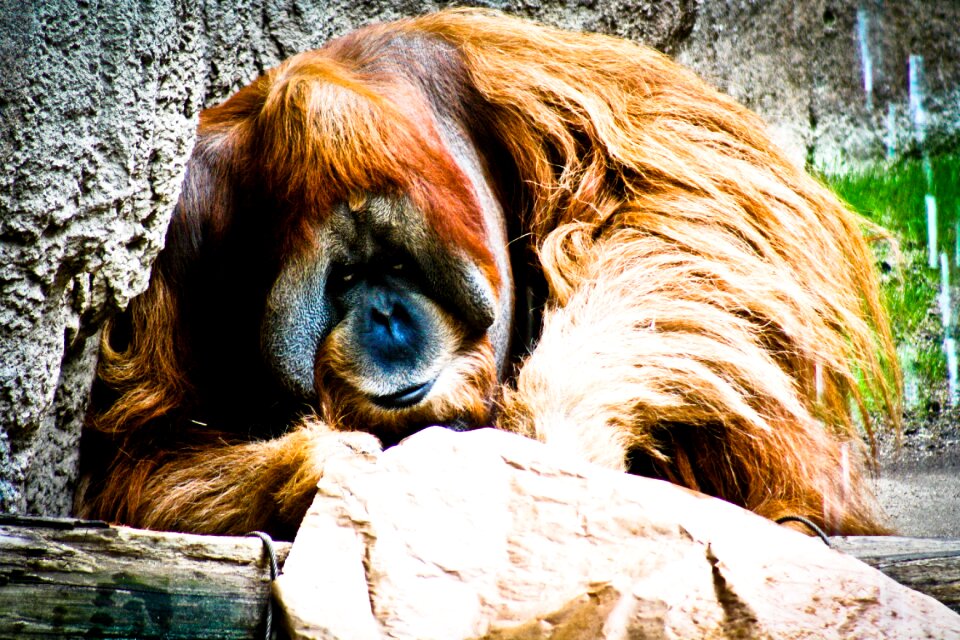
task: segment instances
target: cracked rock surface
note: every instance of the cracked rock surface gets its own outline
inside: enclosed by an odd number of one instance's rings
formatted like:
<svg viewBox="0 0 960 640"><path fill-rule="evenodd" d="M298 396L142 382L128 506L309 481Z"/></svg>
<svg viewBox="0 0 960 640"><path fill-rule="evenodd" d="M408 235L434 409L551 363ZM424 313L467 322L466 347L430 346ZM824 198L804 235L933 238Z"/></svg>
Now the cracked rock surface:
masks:
<svg viewBox="0 0 960 640"><path fill-rule="evenodd" d="M803 638L848 637L935 638L960 634L960 617L935 600L902 586L859 561L727 503L656 480L629 476L564 458L544 445L504 432L483 430L461 434L433 427L378 455L345 450L328 464L316 498L300 530L276 587L293 635L300 638L413 639L660 638Z"/></svg>

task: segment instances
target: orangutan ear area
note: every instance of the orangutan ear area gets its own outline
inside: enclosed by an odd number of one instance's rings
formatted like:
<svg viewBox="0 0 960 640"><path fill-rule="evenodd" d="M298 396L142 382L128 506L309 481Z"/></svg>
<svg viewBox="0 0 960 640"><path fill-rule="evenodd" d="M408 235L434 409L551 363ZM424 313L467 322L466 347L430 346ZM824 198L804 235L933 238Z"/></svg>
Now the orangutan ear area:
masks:
<svg viewBox="0 0 960 640"><path fill-rule="evenodd" d="M772 143L760 118L663 54L619 38L559 30L491 11L458 9L362 28L313 51L296 54L201 115L196 143L168 235L146 291L104 331L94 406L85 434L78 515L146 528L235 535L257 530L290 539L309 505L329 451L346 440L364 448L373 436L387 447L430 425L459 430L493 427L519 433L611 469L658 478L732 502L768 519L801 516L829 534L875 534L887 532L869 482L877 433L896 434L904 409L929 403L936 377L946 403L957 402L957 363L948 286L957 253L943 248L958 237L936 214L960 206L957 194L935 178L958 170L953 156L900 161L893 171L832 180L809 175ZM905 354L895 346L922 323L935 295L943 306L940 344ZM876 203L908 188L922 191L931 224L917 228ZM891 274L918 253L931 277L906 286Z"/></svg>

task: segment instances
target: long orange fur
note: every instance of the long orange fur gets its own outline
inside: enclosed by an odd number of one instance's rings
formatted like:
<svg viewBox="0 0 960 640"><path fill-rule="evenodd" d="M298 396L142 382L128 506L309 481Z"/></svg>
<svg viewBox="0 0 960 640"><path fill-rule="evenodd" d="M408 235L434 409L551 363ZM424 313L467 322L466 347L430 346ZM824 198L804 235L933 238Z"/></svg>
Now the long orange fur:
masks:
<svg viewBox="0 0 960 640"><path fill-rule="evenodd" d="M871 435L868 406L878 407L895 424L899 413L899 372L861 220L771 144L758 118L659 53L621 39L556 30L488 11L452 10L362 30L286 62L202 117L196 158L210 168L208 191L185 189L180 208L203 216L210 234L230 228L227 177L250 172L264 173L278 200L310 203L312 214L365 190L407 194L443 238L487 264L502 247L487 247L466 179L452 162L436 129L435 113L451 113L483 156L505 209L534 248L549 291L539 341L511 381L494 390L495 366L485 354L475 359L461 398L446 398L446 409L484 415L484 397L498 394L497 424L613 468L632 469L717 495L768 517L804 515L832 533L866 534L885 530L866 480L867 452L854 415ZM236 533L258 528L289 533L300 520L333 442L345 439L361 451L373 446L364 433L381 417L332 383L321 406L279 438L254 442L171 417L194 393L186 368L191 346L178 341L177 286L159 265L147 293L133 303L131 344L119 353L105 341L100 375L118 398L94 417L92 427L108 435L118 452L103 480L83 496L82 513L146 527ZM285 256L303 252L310 216L282 221ZM428 51L411 70L404 46Z"/></svg>

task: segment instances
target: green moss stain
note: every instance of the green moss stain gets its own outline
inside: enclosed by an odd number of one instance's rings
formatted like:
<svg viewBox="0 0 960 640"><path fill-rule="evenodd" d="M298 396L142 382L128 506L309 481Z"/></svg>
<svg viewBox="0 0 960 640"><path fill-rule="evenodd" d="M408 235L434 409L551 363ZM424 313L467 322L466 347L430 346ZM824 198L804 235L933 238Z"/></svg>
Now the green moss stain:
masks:
<svg viewBox="0 0 960 640"><path fill-rule="evenodd" d="M825 182L856 211L890 231L895 241L894 246L878 241L876 248L884 295L905 376L905 398L908 411L924 414L938 411L949 401L948 340L960 338L957 327L960 268L960 153L951 152L924 158L905 158L877 164L841 175L824 176Z"/></svg>

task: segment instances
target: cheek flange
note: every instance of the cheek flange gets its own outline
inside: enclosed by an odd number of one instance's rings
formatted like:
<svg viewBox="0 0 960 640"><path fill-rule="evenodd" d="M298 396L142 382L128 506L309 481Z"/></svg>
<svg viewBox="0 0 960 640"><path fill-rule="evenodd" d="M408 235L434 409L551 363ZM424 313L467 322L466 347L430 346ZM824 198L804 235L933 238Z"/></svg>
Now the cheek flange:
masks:
<svg viewBox="0 0 960 640"><path fill-rule="evenodd" d="M327 274L327 265L324 261L310 264L292 263L283 270L269 293L261 326L261 347L264 358L287 389L302 399L312 401L317 399L314 375L318 349L334 324L335 312L328 301L324 290Z"/></svg>

